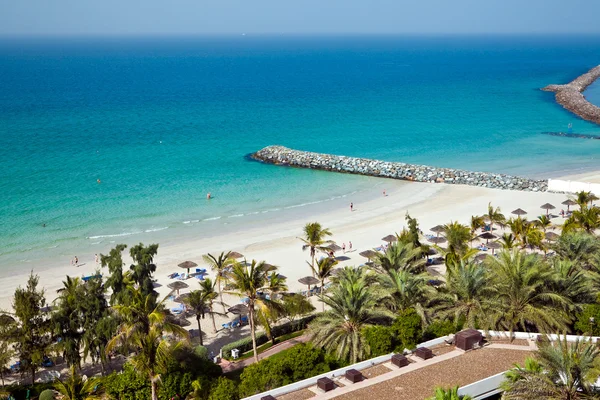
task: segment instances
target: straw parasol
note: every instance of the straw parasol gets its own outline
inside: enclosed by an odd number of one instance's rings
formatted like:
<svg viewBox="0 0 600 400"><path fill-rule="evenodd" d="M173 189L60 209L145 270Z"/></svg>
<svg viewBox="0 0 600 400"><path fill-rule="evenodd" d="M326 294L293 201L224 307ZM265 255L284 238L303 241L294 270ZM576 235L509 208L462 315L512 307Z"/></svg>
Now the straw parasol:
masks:
<svg viewBox="0 0 600 400"><path fill-rule="evenodd" d="M179 295L179 290L182 289L187 288L190 286L184 282L180 281L176 281L168 284L167 287L173 290L175 290L177 291L177 295Z"/></svg>
<svg viewBox="0 0 600 400"><path fill-rule="evenodd" d="M561 236L553 232L547 232L546 231L545 236L548 241L555 241L559 239L560 237Z"/></svg>
<svg viewBox="0 0 600 400"><path fill-rule="evenodd" d="M427 240L435 244L437 244L442 243L446 241L446 238L442 237L431 237L433 238L428 238Z"/></svg>
<svg viewBox="0 0 600 400"><path fill-rule="evenodd" d="M378 254L376 251L372 250L366 250L364 251L359 253L359 255L369 259L375 258Z"/></svg>
<svg viewBox="0 0 600 400"><path fill-rule="evenodd" d="M497 248L498 249L499 249L503 247L501 243L493 241L494 242L487 243L486 246L492 249L492 256Z"/></svg>
<svg viewBox="0 0 600 400"><path fill-rule="evenodd" d="M191 261L185 261L179 264L178 263L178 267L185 269L186 269L188 274L189 274L191 268L194 268L198 266L197 264Z"/></svg>
<svg viewBox="0 0 600 400"><path fill-rule="evenodd" d="M228 253L228 258L233 259L237 259L245 257L241 254L241 253L233 251L232 251Z"/></svg>
<svg viewBox="0 0 600 400"><path fill-rule="evenodd" d="M479 253L481 254L476 255L474 259L477 262L481 262L485 260L488 256L488 255L484 253Z"/></svg>
<svg viewBox="0 0 600 400"><path fill-rule="evenodd" d="M271 264L265 263L263 265L263 269L265 272L269 272L277 270L278 267Z"/></svg>
<svg viewBox="0 0 600 400"><path fill-rule="evenodd" d="M567 212L571 211L569 210L570 206L578 205L576 204L578 203L571 199L568 199L560 204L567 205Z"/></svg>
<svg viewBox="0 0 600 400"><path fill-rule="evenodd" d="M527 212L520 208L516 208L518 209L512 211L511 213L519 216L526 215L527 213Z"/></svg>
<svg viewBox="0 0 600 400"><path fill-rule="evenodd" d="M445 230L444 226L440 225L438 225L434 227L429 230L437 234L435 235L439 237L439 233L443 232Z"/></svg>
<svg viewBox="0 0 600 400"><path fill-rule="evenodd" d="M334 252L334 253L339 251L343 249L342 248L336 244L334 243L331 244L326 247L331 251Z"/></svg>
<svg viewBox="0 0 600 400"><path fill-rule="evenodd" d="M489 240L492 239L496 239L494 238L498 237L490 232L485 232L477 237L480 237L478 238L486 239L486 244L488 244Z"/></svg>
<svg viewBox="0 0 600 400"><path fill-rule="evenodd" d="M308 286L308 288L307 297L310 293L310 285L315 285L319 283L320 281L316 278L312 276L307 276L303 278L301 278L297 281L300 283Z"/></svg>
<svg viewBox="0 0 600 400"><path fill-rule="evenodd" d="M394 235L390 234L381 239L383 241L390 243L397 241L397 237Z"/></svg>
<svg viewBox="0 0 600 400"><path fill-rule="evenodd" d="M555 209L556 207L549 203L545 203L539 208L547 210L546 211L546 215L548 216L549 214L549 210Z"/></svg>
<svg viewBox="0 0 600 400"><path fill-rule="evenodd" d="M179 303L185 303L187 299L190 295L190 293L185 293L178 296L174 299L174 302Z"/></svg>
<svg viewBox="0 0 600 400"><path fill-rule="evenodd" d="M247 306L243 304L237 304L227 309L227 311L233 314L238 315L248 315L249 311L248 306Z"/></svg>
<svg viewBox="0 0 600 400"><path fill-rule="evenodd" d="M169 322L179 326L182 327L186 327L191 325L191 322L189 321L185 318L181 316L168 316L167 318Z"/></svg>

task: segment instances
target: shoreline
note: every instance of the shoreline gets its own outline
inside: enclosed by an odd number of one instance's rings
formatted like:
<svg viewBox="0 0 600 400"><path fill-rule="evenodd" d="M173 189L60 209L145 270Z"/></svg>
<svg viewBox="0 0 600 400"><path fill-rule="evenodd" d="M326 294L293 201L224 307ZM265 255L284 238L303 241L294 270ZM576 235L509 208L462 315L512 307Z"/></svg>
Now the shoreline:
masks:
<svg viewBox="0 0 600 400"><path fill-rule="evenodd" d="M543 91L554 92L556 101L566 109L583 119L600 125L600 107L594 105L588 101L583 94L586 88L596 81L600 76L600 65L591 69L587 72L581 75L569 83L563 85L555 84L549 85L541 89Z"/></svg>

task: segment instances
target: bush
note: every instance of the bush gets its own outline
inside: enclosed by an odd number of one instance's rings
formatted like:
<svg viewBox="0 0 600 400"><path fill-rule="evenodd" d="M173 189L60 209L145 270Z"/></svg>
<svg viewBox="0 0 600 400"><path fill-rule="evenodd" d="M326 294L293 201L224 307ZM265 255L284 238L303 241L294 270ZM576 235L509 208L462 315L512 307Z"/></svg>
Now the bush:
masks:
<svg viewBox="0 0 600 400"><path fill-rule="evenodd" d="M443 321L436 321L432 323L428 326L423 334L423 340L426 341L445 336L455 333L460 330L453 322L449 320Z"/></svg>
<svg viewBox="0 0 600 400"><path fill-rule="evenodd" d="M419 342L422 337L422 322L420 317L414 309L408 309L400 313L394 322L392 327L396 335L397 343L395 351L401 352L405 349L413 349Z"/></svg>
<svg viewBox="0 0 600 400"><path fill-rule="evenodd" d="M190 372L185 373L177 372L173 372L161 375L161 383L159 386L158 395L160 400L169 400L178 396L183 399L190 393L193 391L192 383L193 381L193 374Z"/></svg>
<svg viewBox="0 0 600 400"><path fill-rule="evenodd" d="M39 397L39 400L54 400L54 391L50 389L45 389L47 390L42 391Z"/></svg>
<svg viewBox="0 0 600 400"><path fill-rule="evenodd" d="M574 326L575 330L578 334L590 335L590 326L592 329L592 336L600 336L600 304L590 304L584 306L581 312L577 315L577 319ZM594 318L594 323L590 325L590 318Z"/></svg>
<svg viewBox="0 0 600 400"><path fill-rule="evenodd" d="M195 347L194 351L195 355L203 359L209 360L209 352L207 348L203 346L199 345Z"/></svg>
<svg viewBox="0 0 600 400"><path fill-rule="evenodd" d="M224 377L220 377L215 383L212 387L209 395L208 400L239 400L238 390L236 384L231 380Z"/></svg>
<svg viewBox="0 0 600 400"><path fill-rule="evenodd" d="M396 334L394 328L386 326L375 325L365 328L362 332L363 337L370 349L370 356L375 357L386 354L391 353L396 346Z"/></svg>
<svg viewBox="0 0 600 400"><path fill-rule="evenodd" d="M140 374L129 364L125 364L122 374L114 372L103 379L103 386L109 398L123 400L146 400L151 397L151 391L149 383L146 378Z"/></svg>

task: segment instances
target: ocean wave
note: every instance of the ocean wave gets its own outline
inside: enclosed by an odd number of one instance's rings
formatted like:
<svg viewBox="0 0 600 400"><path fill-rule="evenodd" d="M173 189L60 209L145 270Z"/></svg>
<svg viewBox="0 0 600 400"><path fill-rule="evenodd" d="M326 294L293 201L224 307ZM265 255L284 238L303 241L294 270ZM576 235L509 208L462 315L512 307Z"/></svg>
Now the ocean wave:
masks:
<svg viewBox="0 0 600 400"><path fill-rule="evenodd" d="M201 221L199 220L187 220L182 222L184 223L182 224L186 224L197 223Z"/></svg>
<svg viewBox="0 0 600 400"><path fill-rule="evenodd" d="M86 239L96 239L109 238L120 237L129 236L137 234L144 233L141 231L138 231L134 232L127 232L118 234L114 234L100 235L86 237Z"/></svg>
<svg viewBox="0 0 600 400"><path fill-rule="evenodd" d="M233 218L242 217L245 215L243 214L234 214L236 215L232 215L227 218Z"/></svg>
<svg viewBox="0 0 600 400"><path fill-rule="evenodd" d="M160 231L168 229L168 227L160 227L162 228L158 228L148 229L143 232L148 233Z"/></svg>
<svg viewBox="0 0 600 400"><path fill-rule="evenodd" d="M47 249L51 249L59 247L57 246L59 245L55 245L53 246L47 247Z"/></svg>
<svg viewBox="0 0 600 400"><path fill-rule="evenodd" d="M213 217L204 219L201 221L210 221L217 220L221 218L220 216L216 216L218 217Z"/></svg>

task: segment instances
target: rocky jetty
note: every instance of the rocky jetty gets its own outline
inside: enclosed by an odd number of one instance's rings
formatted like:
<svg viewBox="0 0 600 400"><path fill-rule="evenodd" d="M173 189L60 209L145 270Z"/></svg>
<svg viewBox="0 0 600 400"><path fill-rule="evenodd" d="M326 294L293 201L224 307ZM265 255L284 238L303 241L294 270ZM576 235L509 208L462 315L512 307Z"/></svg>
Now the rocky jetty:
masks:
<svg viewBox="0 0 600 400"><path fill-rule="evenodd" d="M597 79L600 77L600 66L597 66L569 83L564 85L550 85L540 89L546 91L555 92L556 101L566 109L577 115L583 119L600 125L600 108L588 102L583 95L583 91Z"/></svg>
<svg viewBox="0 0 600 400"><path fill-rule="evenodd" d="M511 190L530 191L538 192L547 191L548 185L547 180L536 180L520 177L501 174L486 173L419 165L415 165L398 162L392 162L308 152L294 150L281 146L270 146L250 155L252 159L271 164L331 171L405 180L420 182L458 184Z"/></svg>

